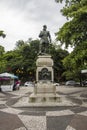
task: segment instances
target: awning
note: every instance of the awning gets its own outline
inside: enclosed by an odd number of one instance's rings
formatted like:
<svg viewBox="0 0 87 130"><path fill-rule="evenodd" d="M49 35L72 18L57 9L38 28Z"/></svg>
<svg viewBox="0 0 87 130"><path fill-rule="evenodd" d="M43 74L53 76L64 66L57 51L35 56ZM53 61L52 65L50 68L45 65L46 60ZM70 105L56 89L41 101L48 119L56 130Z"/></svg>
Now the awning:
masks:
<svg viewBox="0 0 87 130"><path fill-rule="evenodd" d="M0 77L0 81L5 80L9 80L11 78L7 77Z"/></svg>
<svg viewBox="0 0 87 130"><path fill-rule="evenodd" d="M85 73L83 74L87 73L87 69L83 70L81 70L81 73Z"/></svg>
<svg viewBox="0 0 87 130"><path fill-rule="evenodd" d="M8 72L5 73L1 73L0 76L1 77L3 78L4 77L15 79L18 79L18 76L13 75L15 74L6 73Z"/></svg>

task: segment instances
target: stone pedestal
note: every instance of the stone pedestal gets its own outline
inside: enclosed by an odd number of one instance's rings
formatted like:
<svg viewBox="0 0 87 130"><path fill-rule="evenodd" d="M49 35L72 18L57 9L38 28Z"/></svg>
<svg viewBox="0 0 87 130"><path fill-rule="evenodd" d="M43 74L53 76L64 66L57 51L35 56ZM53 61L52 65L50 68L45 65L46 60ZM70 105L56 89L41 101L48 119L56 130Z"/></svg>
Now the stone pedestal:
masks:
<svg viewBox="0 0 87 130"><path fill-rule="evenodd" d="M53 61L50 55L40 55L42 56L38 56L38 58L36 62L37 69L36 72L36 80L37 82L43 80L48 81L46 80L53 82L54 80L53 66Z"/></svg>
<svg viewBox="0 0 87 130"><path fill-rule="evenodd" d="M30 95L29 100L29 102L39 103L48 102L59 102L60 100L60 98L58 94L56 94L56 85L55 87L53 83L54 81L54 76L53 65L53 61L50 55L40 55L42 56L38 56L38 58L36 62L37 69L36 70L36 78L37 84L35 85L34 92Z"/></svg>
<svg viewBox="0 0 87 130"><path fill-rule="evenodd" d="M53 102L60 102L60 98L58 94L56 94L56 86L55 86L51 83L47 83L49 82L45 83L41 82L43 83L39 83L35 86L34 91L30 96L29 98L29 102L39 103L48 102L48 103Z"/></svg>

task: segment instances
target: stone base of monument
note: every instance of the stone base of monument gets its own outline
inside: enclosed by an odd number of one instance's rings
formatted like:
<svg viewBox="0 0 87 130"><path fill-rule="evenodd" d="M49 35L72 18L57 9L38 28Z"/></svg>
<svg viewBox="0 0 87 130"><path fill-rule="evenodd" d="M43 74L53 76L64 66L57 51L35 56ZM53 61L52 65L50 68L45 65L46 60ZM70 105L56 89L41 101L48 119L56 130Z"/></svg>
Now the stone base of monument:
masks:
<svg viewBox="0 0 87 130"><path fill-rule="evenodd" d="M52 102L61 102L61 98L60 97L56 92L56 86L55 86L51 83L38 83L36 87L35 85L34 91L29 97L29 103L42 103L45 102L43 103L47 102L45 103L49 102L47 103Z"/></svg>
<svg viewBox="0 0 87 130"><path fill-rule="evenodd" d="M37 83L34 89L34 91L29 97L29 104L34 104L34 106L38 104L40 105L41 103L41 105L45 104L43 105L49 104L53 104L61 102L61 98L60 97L56 92L56 85L55 87L53 83L54 79L54 75L53 64L53 58L52 60L51 55L46 54L44 55L39 55L36 61L36 67L37 65L36 74L36 79Z"/></svg>

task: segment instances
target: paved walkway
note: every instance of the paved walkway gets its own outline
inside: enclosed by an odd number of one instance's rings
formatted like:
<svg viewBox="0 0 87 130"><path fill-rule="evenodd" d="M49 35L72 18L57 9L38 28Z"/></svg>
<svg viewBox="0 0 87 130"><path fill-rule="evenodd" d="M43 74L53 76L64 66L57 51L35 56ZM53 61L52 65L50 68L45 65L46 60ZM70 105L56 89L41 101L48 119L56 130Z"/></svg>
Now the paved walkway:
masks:
<svg viewBox="0 0 87 130"><path fill-rule="evenodd" d="M59 86L61 87L57 87L57 92L61 97L65 97L68 102L65 103L67 104L62 104L62 103L58 106L52 106L50 107L49 105L45 107L33 107L26 104L30 104L28 102L28 98L32 91L33 91L32 88L24 87L23 86L20 90L11 92L0 92L0 130L87 130L87 88L77 88L73 87L69 88L70 87Z"/></svg>

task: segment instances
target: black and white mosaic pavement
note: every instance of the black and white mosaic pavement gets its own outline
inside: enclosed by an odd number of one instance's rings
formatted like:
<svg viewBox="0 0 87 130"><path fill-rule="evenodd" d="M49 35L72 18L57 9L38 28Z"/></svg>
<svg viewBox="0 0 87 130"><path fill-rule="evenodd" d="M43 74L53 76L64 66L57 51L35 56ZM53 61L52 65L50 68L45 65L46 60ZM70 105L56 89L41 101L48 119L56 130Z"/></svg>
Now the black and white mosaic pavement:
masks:
<svg viewBox="0 0 87 130"><path fill-rule="evenodd" d="M67 105L52 106L40 107L24 106L17 104L20 100L26 97L30 94L30 90L27 88L22 88L18 91L8 92L0 92L0 130L87 130L87 88L58 88L58 93L59 93L61 97L62 94L64 96L73 104ZM74 104L76 105L73 105Z"/></svg>

